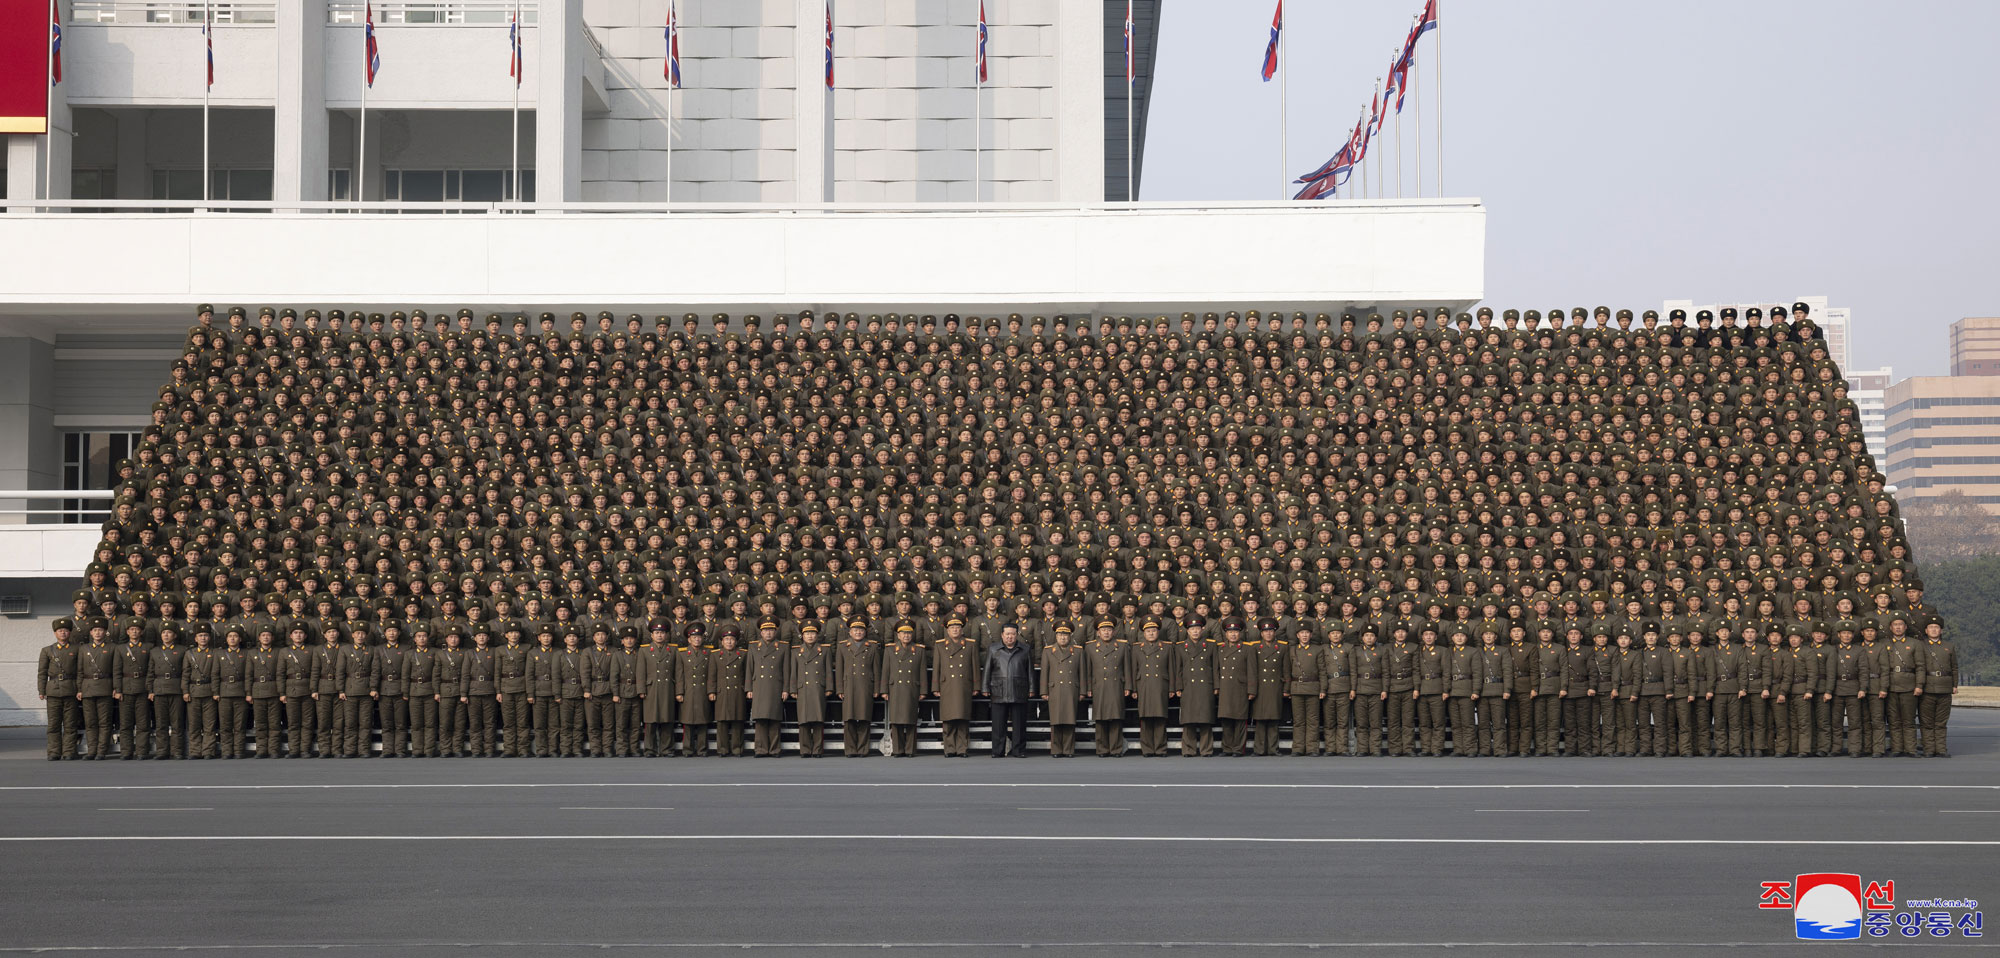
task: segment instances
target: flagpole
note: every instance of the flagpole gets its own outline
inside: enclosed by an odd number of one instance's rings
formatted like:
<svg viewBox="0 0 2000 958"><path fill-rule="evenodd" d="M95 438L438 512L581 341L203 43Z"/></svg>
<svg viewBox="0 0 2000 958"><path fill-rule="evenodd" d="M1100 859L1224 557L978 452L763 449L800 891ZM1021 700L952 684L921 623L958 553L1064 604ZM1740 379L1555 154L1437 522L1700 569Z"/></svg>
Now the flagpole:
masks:
<svg viewBox="0 0 2000 958"><path fill-rule="evenodd" d="M520 201L519 154L519 92L525 70L523 22L520 1L516 0L514 11L510 55L514 61L512 70L514 82L511 122L511 137L510 200L516 202Z"/></svg>
<svg viewBox="0 0 2000 958"><path fill-rule="evenodd" d="M45 77L45 131L43 166L43 186L42 199L52 200L52 172L55 161L55 139L56 129L53 105L54 72L56 51L53 25L44 40L48 50ZM55 24L57 13L57 0L49 0L49 24ZM42 208L44 212L55 212L53 205Z"/></svg>
<svg viewBox="0 0 2000 958"><path fill-rule="evenodd" d="M1433 0L1433 9L1438 25L1432 29L1438 34L1434 39L1436 61L1434 67L1434 88L1436 121L1436 142L1435 146L1437 170L1438 191L1440 196L1444 196L1443 171L1444 164L1443 157L1443 113L1442 54L1441 14L1437 0Z"/></svg>
<svg viewBox="0 0 2000 958"><path fill-rule="evenodd" d="M983 0L973 0L980 5L979 18L975 25L975 52L974 61L975 85L975 112L974 131L975 135L974 178L974 194L973 201L975 205L981 202L982 183L981 164L983 145L981 122L983 118L983 105L980 100L983 89L983 77L979 74L983 63L980 47L980 32L984 26Z"/></svg>
<svg viewBox="0 0 2000 958"><path fill-rule="evenodd" d="M1280 200L1288 199L1291 194L1289 189L1288 136L1287 115L1289 62L1286 43L1288 32L1282 24L1282 13L1280 16L1278 69L1281 83L1280 136Z"/></svg>
<svg viewBox="0 0 2000 958"><path fill-rule="evenodd" d="M204 79L203 123L202 197L205 202L211 200L211 169L210 146L211 142L210 111L210 96L209 65L212 54L213 4L211 0L204 4L203 38L204 48L202 59Z"/></svg>
<svg viewBox="0 0 2000 958"><path fill-rule="evenodd" d="M673 74L675 52L677 48L678 32L681 27L677 14L677 0L670 0L668 16L672 29L668 34L666 55L668 59L664 72L668 87L665 93L667 116L666 175L666 203L672 204L674 117L674 96L678 83Z"/></svg>
<svg viewBox="0 0 2000 958"><path fill-rule="evenodd" d="M370 85L367 81L366 73L368 66L364 36L364 81L358 130L356 173L354 179L354 199L357 204L363 202L365 191L365 166L366 120Z"/></svg>
<svg viewBox="0 0 2000 958"><path fill-rule="evenodd" d="M1414 148L1415 195L1419 197L1423 196L1422 183L1422 160L1421 145L1423 124L1421 111L1422 95L1418 85L1419 72L1413 69L1409 71L1414 114L1415 141Z"/></svg>
<svg viewBox="0 0 2000 958"><path fill-rule="evenodd" d="M1401 176L1403 165L1401 154L1401 148L1403 144L1400 126L1400 108L1395 111L1396 149L1396 197L1399 199L1403 198L1403 188ZM1405 94L1406 79L1403 84L1399 84L1398 89L1399 97ZM1392 73L1395 71L1392 63Z"/></svg>
<svg viewBox="0 0 2000 958"><path fill-rule="evenodd" d="M1125 24L1125 59L1126 85L1125 110L1127 121L1127 203L1134 202L1136 198L1136 179L1135 175L1136 155L1134 105L1134 94L1136 57L1133 12L1133 0L1128 0Z"/></svg>

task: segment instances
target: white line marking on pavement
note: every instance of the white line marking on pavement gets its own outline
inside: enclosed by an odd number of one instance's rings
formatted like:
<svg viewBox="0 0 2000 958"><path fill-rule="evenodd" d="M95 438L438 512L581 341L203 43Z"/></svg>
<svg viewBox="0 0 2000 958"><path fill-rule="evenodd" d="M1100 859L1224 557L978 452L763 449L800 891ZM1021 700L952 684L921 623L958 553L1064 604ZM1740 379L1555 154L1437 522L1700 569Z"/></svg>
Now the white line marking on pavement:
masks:
<svg viewBox="0 0 2000 958"><path fill-rule="evenodd" d="M1034 811L1131 811L1131 808L1119 807L1017 807L1017 810Z"/></svg>
<svg viewBox="0 0 2000 958"><path fill-rule="evenodd" d="M1587 813L1592 810L1586 809L1504 809L1482 808L1474 811L1486 813Z"/></svg>
<svg viewBox="0 0 2000 958"><path fill-rule="evenodd" d="M1795 784L1791 783L1645 784L1567 784L1545 783L1487 784L1208 783L1053 782L679 782L647 782L450 783L366 783L0 786L0 792L133 791L219 790L226 791L454 789L664 788L889 788L893 789L954 788L1063 789L1069 788L1120 789L1356 790L1421 791L1488 790L1823 790L2000 790L2000 784Z"/></svg>
<svg viewBox="0 0 2000 958"><path fill-rule="evenodd" d="M171 812L194 811L213 811L213 807L105 807L97 809L101 811L112 812Z"/></svg>
<svg viewBox="0 0 2000 958"><path fill-rule="evenodd" d="M1986 809L1974 810L1952 809L1942 809L1939 813L1954 814L2000 814L2000 809Z"/></svg>
<svg viewBox="0 0 2000 958"><path fill-rule="evenodd" d="M668 807L602 806L564 806L560 810L622 811L632 811L636 810L647 811L670 811L674 808Z"/></svg>
<svg viewBox="0 0 2000 958"><path fill-rule="evenodd" d="M0 842L26 843L113 842L266 842L537 841L776 842L829 842L862 841L936 842L1292 844L1307 845L1380 844L1511 845L1549 845L1824 846L1897 846L1920 847L1957 846L2000 846L2000 840L1747 839L1552 839L1446 838L1193 836L1103 836L935 834L731 834L681 835L636 834L410 835L257 835L108 836L102 835L52 836L0 836Z"/></svg>

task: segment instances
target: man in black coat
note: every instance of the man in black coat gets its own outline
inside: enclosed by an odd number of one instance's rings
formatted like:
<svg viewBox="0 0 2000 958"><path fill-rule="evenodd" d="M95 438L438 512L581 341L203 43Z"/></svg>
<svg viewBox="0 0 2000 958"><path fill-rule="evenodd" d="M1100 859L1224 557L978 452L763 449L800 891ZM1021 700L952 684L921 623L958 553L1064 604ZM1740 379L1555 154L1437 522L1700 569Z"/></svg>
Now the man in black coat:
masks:
<svg viewBox="0 0 2000 958"><path fill-rule="evenodd" d="M981 691L989 699L992 728L993 757L1025 757L1026 721L1032 689L1031 658L1025 645L1020 641L1017 626L1011 624L1002 628L999 641L989 647L982 672Z"/></svg>

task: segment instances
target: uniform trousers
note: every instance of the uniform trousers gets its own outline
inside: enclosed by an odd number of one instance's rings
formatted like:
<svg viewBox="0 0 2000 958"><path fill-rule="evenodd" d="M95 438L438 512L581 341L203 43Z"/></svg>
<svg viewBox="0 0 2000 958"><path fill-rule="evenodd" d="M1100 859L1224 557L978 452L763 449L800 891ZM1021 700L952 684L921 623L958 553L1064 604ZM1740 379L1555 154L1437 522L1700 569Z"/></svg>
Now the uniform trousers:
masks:
<svg viewBox="0 0 2000 958"><path fill-rule="evenodd" d="M308 696L287 696L284 706L286 721L286 741L288 755L292 757L306 757L311 749L316 730L315 725L316 711L313 700Z"/></svg>
<svg viewBox="0 0 2000 958"><path fill-rule="evenodd" d="M1865 701L1855 695L1837 695L1831 704L1833 713L1830 719L1831 745L1833 750L1855 756L1865 754L1866 742Z"/></svg>
<svg viewBox="0 0 2000 958"><path fill-rule="evenodd" d="M282 705L275 696L261 696L253 698L250 704L257 754L259 758L276 756L280 754L280 732Z"/></svg>
<svg viewBox="0 0 2000 958"><path fill-rule="evenodd" d="M1594 751L1596 735L1594 725L1595 717L1594 700L1586 695L1571 695L1560 698L1560 702L1564 753L1571 756L1586 754Z"/></svg>
<svg viewBox="0 0 2000 958"><path fill-rule="evenodd" d="M1713 702L1703 694L1696 694L1691 704L1691 716L1693 741L1691 755L1706 756L1711 755L1713 738L1712 733L1713 724L1712 711Z"/></svg>
<svg viewBox="0 0 2000 958"><path fill-rule="evenodd" d="M616 727L615 731L614 752L618 757L637 756L640 752L643 720L643 699L639 697L623 696L614 704Z"/></svg>
<svg viewBox="0 0 2000 958"><path fill-rule="evenodd" d="M1920 728L1922 739L1923 754L1930 756L1948 755L1947 740L1947 727L1953 698L1949 692L1932 692L1920 697L1919 706Z"/></svg>
<svg viewBox="0 0 2000 958"><path fill-rule="evenodd" d="M1121 756L1125 749L1125 735L1122 717L1105 718L1101 713L1094 722L1093 753L1100 756Z"/></svg>
<svg viewBox="0 0 2000 958"><path fill-rule="evenodd" d="M710 726L705 724L682 723L684 749L683 754L693 756L713 755L710 742Z"/></svg>
<svg viewBox="0 0 2000 958"><path fill-rule="evenodd" d="M226 758L233 758L242 755L245 735L245 709L247 704L242 696L220 694L217 698L217 728L221 754Z"/></svg>
<svg viewBox="0 0 2000 958"><path fill-rule="evenodd" d="M1886 697L1879 693L1867 695L1865 702L1865 711L1867 726L1867 735L1865 746L1867 754L1878 757L1886 754L1889 738L1889 727L1887 719L1887 704Z"/></svg>
<svg viewBox="0 0 2000 958"><path fill-rule="evenodd" d="M1506 711L1508 726L1508 746L1507 755L1522 756L1533 754L1533 715L1535 698L1524 694L1524 697L1511 700Z"/></svg>
<svg viewBox="0 0 2000 958"><path fill-rule="evenodd" d="M1292 726L1291 754L1297 756L1317 755L1320 750L1321 732L1321 711L1322 701L1317 693L1292 694Z"/></svg>
<svg viewBox="0 0 2000 958"><path fill-rule="evenodd" d="M1390 692L1385 704L1388 729L1388 754L1393 755L1409 755L1413 751L1417 701L1410 690Z"/></svg>
<svg viewBox="0 0 2000 958"><path fill-rule="evenodd" d="M716 724L717 751L724 756L734 756L743 754L744 729L745 723L740 720L719 720ZM911 754L914 754L915 726L908 726Z"/></svg>
<svg viewBox="0 0 2000 958"><path fill-rule="evenodd" d="M1480 753L1480 742L1475 723L1476 696L1462 695L1452 697L1445 703L1449 714L1453 755L1462 757L1475 756Z"/></svg>
<svg viewBox="0 0 2000 958"><path fill-rule="evenodd" d="M112 745L112 731L116 724L116 700L106 696L86 696L80 700L86 750L85 754L90 757L101 758L108 754Z"/></svg>
<svg viewBox="0 0 2000 958"><path fill-rule="evenodd" d="M1770 700L1760 692L1749 692L1743 699L1744 740L1746 751L1751 756L1766 754L1770 747Z"/></svg>
<svg viewBox="0 0 2000 958"><path fill-rule="evenodd" d="M438 727L440 704L436 695L417 695L410 702L410 726L414 756L434 757L438 755Z"/></svg>
<svg viewBox="0 0 2000 958"><path fill-rule="evenodd" d="M989 704L992 744L991 748L994 755L1026 755L1026 729L1030 705L1026 702L1012 702L994 702ZM1074 725L1070 726L1072 750ZM963 747L958 754L967 754Z"/></svg>
<svg viewBox="0 0 2000 958"><path fill-rule="evenodd" d="M913 723L889 723L890 748L892 757L915 756L917 741L917 726ZM725 747L725 754L729 754Z"/></svg>
<svg viewBox="0 0 2000 958"><path fill-rule="evenodd" d="M646 744L647 755L654 757L672 757L679 751L676 739L678 724L673 722L649 722L646 726L647 739ZM562 751L565 755L571 751L568 738L564 737Z"/></svg>
<svg viewBox="0 0 2000 958"><path fill-rule="evenodd" d="M1742 720L1745 700L1736 693L1720 693L1712 703L1713 726L1712 749L1714 754L1721 755L1742 756L1744 747Z"/></svg>
<svg viewBox="0 0 2000 958"><path fill-rule="evenodd" d="M580 697L564 697L556 700L557 722L558 728L557 739L560 745L560 754L566 757L582 754L584 746L584 712L585 700ZM669 723L664 726L665 748L669 750L673 747L673 725Z"/></svg>
<svg viewBox="0 0 2000 958"><path fill-rule="evenodd" d="M189 749L192 756L200 758L212 758L215 753L217 722L217 699L213 696L191 696L188 702Z"/></svg>
<svg viewBox="0 0 2000 958"><path fill-rule="evenodd" d="M1671 754L1678 756L1690 756L1694 754L1694 737L1693 704L1685 695L1672 697L1670 713L1673 722L1674 736L1671 742Z"/></svg>
<svg viewBox="0 0 2000 958"><path fill-rule="evenodd" d="M383 695L377 702L382 730L382 755L387 756L400 756L406 753L411 722L410 701L404 694Z"/></svg>
<svg viewBox="0 0 2000 958"><path fill-rule="evenodd" d="M1793 725L1792 716L1792 703L1787 696L1782 702L1775 692L1769 702L1769 716L1767 723L1769 730L1769 752L1775 756L1783 756L1789 754L1791 747Z"/></svg>
<svg viewBox="0 0 2000 958"><path fill-rule="evenodd" d="M1354 723L1357 754L1364 756L1375 756L1383 753L1382 725L1384 720L1386 702L1380 694L1365 694L1358 694L1354 700Z"/></svg>
<svg viewBox="0 0 2000 958"><path fill-rule="evenodd" d="M1667 739L1671 728L1666 708L1665 696L1655 694L1642 694L1639 698L1636 719L1637 755L1661 755L1666 753L1668 746Z"/></svg>
<svg viewBox="0 0 2000 958"><path fill-rule="evenodd" d="M1282 722L1278 719L1262 719L1252 721L1252 745L1254 753L1261 756L1278 754Z"/></svg>
<svg viewBox="0 0 2000 958"><path fill-rule="evenodd" d="M1808 756L1814 754L1815 748L1814 717L1818 695L1807 692L1796 692L1788 698L1792 723L1792 750L1795 755Z"/></svg>
<svg viewBox="0 0 2000 958"><path fill-rule="evenodd" d="M457 696L444 696L439 703L438 731L440 752L445 755L455 757L464 753L466 748L469 707L469 703Z"/></svg>
<svg viewBox="0 0 2000 958"><path fill-rule="evenodd" d="M1051 724L1050 729L1050 754L1055 757L1069 757L1074 755L1076 732L1076 724Z"/></svg>
<svg viewBox="0 0 2000 958"><path fill-rule="evenodd" d="M1352 734L1354 703L1348 692L1330 692L1322 702L1321 725L1323 753L1330 755L1351 755L1350 738Z"/></svg>
<svg viewBox="0 0 2000 958"><path fill-rule="evenodd" d="M825 722L821 721L801 721L798 726L798 747L800 755L816 757L823 754Z"/></svg>
<svg viewBox="0 0 2000 958"><path fill-rule="evenodd" d="M1833 703L1825 693L1816 694L1812 709L1814 730L1814 754L1822 756L1830 755L1836 748L1839 736L1835 734L1835 727L1833 723Z"/></svg>
<svg viewBox="0 0 2000 958"><path fill-rule="evenodd" d="M1532 698L1534 748L1537 755L1548 756L1556 754L1561 699L1556 693L1543 693Z"/></svg>
<svg viewBox="0 0 2000 958"><path fill-rule="evenodd" d="M151 741L150 728L151 708L143 693L122 695L118 700L118 748L124 757L142 757L149 753Z"/></svg>
<svg viewBox="0 0 2000 958"><path fill-rule="evenodd" d="M372 754L371 737L373 722L373 699L364 694L349 694L342 701L343 724L341 754L356 757Z"/></svg>
<svg viewBox="0 0 2000 958"><path fill-rule="evenodd" d="M600 757L611 754L611 741L615 733L615 714L612 710L612 702L607 694L581 699L590 753Z"/></svg>
<svg viewBox="0 0 2000 958"><path fill-rule="evenodd" d="M1478 729L1478 752L1486 756L1503 756L1509 754L1509 703L1502 693L1477 696L1475 721Z"/></svg>
<svg viewBox="0 0 2000 958"><path fill-rule="evenodd" d="M970 719L942 720L941 743L944 754L948 756L964 756L968 754L970 743ZM771 754L777 754L774 738L774 747Z"/></svg>
<svg viewBox="0 0 2000 958"><path fill-rule="evenodd" d="M49 756L59 759L73 758L77 753L77 746L82 727L82 706L74 695L56 695L46 698L47 745Z"/></svg>
<svg viewBox="0 0 2000 958"><path fill-rule="evenodd" d="M320 757L325 758L338 754L343 738L344 714L336 693L318 693L313 701L313 710L315 717L316 749Z"/></svg>
<svg viewBox="0 0 2000 958"><path fill-rule="evenodd" d="M1247 724L1246 720L1238 718L1223 718L1219 721L1221 725L1221 750L1223 754L1231 756L1245 754L1245 747Z"/></svg>
<svg viewBox="0 0 2000 958"><path fill-rule="evenodd" d="M181 694L161 693L154 696L151 706L154 735L153 752L160 757L185 758L187 753L187 704Z"/></svg>
<svg viewBox="0 0 2000 958"><path fill-rule="evenodd" d="M1614 701L1614 754L1628 756L1638 754L1637 724L1639 711L1638 702L1631 696L1617 696Z"/></svg>
<svg viewBox="0 0 2000 958"><path fill-rule="evenodd" d="M781 754L782 746L782 721L775 719L755 719L754 724L754 754L761 756L777 756ZM952 723L947 723L947 734ZM946 754L951 754L948 745Z"/></svg>
<svg viewBox="0 0 2000 958"><path fill-rule="evenodd" d="M1893 754L1916 754L1917 744L1915 723L1918 709L1917 696L1912 692L1900 692L1890 691L1887 698L1889 729L1889 752Z"/></svg>
<svg viewBox="0 0 2000 958"><path fill-rule="evenodd" d="M500 727L504 729L503 750L508 757L517 757L529 754L528 732L532 724L526 692L507 692L497 697Z"/></svg>
<svg viewBox="0 0 2000 958"><path fill-rule="evenodd" d="M533 753L537 758L560 754L560 744L557 740L558 703L555 696L544 694L533 698L529 705L532 717Z"/></svg>
<svg viewBox="0 0 2000 958"><path fill-rule="evenodd" d="M496 729L499 703L493 693L468 695L468 722L471 753L477 756L491 757L496 754Z"/></svg>
<svg viewBox="0 0 2000 958"><path fill-rule="evenodd" d="M1418 719L1421 727L1420 747L1423 754L1434 756L1443 755L1445 723L1448 712L1447 700L1439 694L1422 694L1417 700Z"/></svg>

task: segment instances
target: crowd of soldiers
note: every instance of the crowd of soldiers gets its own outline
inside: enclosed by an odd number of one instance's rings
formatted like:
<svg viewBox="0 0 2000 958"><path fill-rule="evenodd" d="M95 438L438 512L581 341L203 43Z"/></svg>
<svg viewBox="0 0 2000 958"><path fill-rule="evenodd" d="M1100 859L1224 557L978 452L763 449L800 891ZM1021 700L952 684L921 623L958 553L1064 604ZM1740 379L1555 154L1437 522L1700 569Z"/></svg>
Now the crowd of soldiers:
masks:
<svg viewBox="0 0 2000 958"><path fill-rule="evenodd" d="M848 754L866 753L879 723L894 754L914 754L919 722L941 722L946 754L961 754L994 647L1026 644L1036 665L1035 702L1061 755L1087 720L1097 754L1118 754L1134 718L1143 754L1164 754L1170 727L1190 754L1275 753L1288 726L1292 752L1512 754L1942 754L1956 667L1841 379L1802 303L1791 310L1651 313L1398 311L1389 316L1228 313L1147 319L841 315L644 322L439 313L201 310L142 441L124 464L101 544L42 664L52 758L121 755L345 755L382 754L702 754L776 750L787 726L808 755L836 721Z"/></svg>

